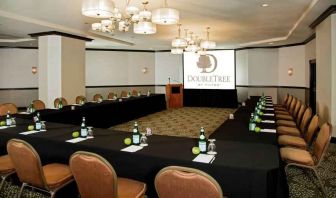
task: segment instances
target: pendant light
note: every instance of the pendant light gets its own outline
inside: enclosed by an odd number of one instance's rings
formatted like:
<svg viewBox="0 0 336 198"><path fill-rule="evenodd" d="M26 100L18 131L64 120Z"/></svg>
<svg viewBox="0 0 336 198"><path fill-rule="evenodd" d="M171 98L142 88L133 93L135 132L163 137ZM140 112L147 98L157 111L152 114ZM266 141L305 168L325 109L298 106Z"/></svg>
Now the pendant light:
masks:
<svg viewBox="0 0 336 198"><path fill-rule="evenodd" d="M212 49L216 47L216 43L214 41L210 41L209 38L209 31L210 27L205 28L207 29L207 40L201 42L200 47L204 49Z"/></svg>
<svg viewBox="0 0 336 198"><path fill-rule="evenodd" d="M181 48L183 48L187 46L188 44L186 40L182 38L181 37L181 28L180 30L181 24L178 24L178 37L175 38L172 42L172 47Z"/></svg>
<svg viewBox="0 0 336 198"><path fill-rule="evenodd" d="M163 25L170 25L177 24L179 21L179 11L175 9L171 8L168 7L167 0L164 0L165 6L162 8L156 9L152 11L152 22L156 24Z"/></svg>
<svg viewBox="0 0 336 198"><path fill-rule="evenodd" d="M109 0L83 0L82 5L82 14L85 16L97 18L108 18L112 16L113 14L114 5L113 1Z"/></svg>

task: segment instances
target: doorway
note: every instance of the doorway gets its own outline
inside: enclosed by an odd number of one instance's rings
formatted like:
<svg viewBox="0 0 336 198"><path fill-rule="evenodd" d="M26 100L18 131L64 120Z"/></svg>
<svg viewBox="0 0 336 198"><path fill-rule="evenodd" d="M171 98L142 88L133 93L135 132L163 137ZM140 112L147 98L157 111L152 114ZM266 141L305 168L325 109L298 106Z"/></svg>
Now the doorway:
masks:
<svg viewBox="0 0 336 198"><path fill-rule="evenodd" d="M309 106L312 108L313 114L316 114L316 59L309 61L310 67L310 81L309 98Z"/></svg>

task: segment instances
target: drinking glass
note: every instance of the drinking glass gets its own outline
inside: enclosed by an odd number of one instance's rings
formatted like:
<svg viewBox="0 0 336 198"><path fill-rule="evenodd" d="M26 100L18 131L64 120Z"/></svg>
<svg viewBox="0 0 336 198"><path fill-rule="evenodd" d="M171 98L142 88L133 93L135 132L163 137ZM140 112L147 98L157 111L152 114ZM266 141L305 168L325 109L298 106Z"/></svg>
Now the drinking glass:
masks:
<svg viewBox="0 0 336 198"><path fill-rule="evenodd" d="M218 154L217 153L216 150L216 146L214 142L217 140L213 139L210 139L208 140L209 142L208 146L208 150L207 154L214 155Z"/></svg>
<svg viewBox="0 0 336 198"><path fill-rule="evenodd" d="M41 131L46 131L46 121L41 121Z"/></svg>
<svg viewBox="0 0 336 198"><path fill-rule="evenodd" d="M94 138L93 137L93 127L91 126L89 126L87 127L88 131L88 137Z"/></svg>
<svg viewBox="0 0 336 198"><path fill-rule="evenodd" d="M15 117L12 117L11 120L11 126L16 126L16 122Z"/></svg>
<svg viewBox="0 0 336 198"><path fill-rule="evenodd" d="M140 146L148 146L148 140L145 133L142 133L142 135L140 139Z"/></svg>

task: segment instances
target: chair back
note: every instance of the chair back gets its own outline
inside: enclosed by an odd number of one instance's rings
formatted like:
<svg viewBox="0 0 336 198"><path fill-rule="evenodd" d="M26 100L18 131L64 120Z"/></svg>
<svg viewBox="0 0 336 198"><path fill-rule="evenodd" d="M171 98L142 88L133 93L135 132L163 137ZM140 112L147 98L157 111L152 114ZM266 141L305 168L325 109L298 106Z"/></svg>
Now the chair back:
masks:
<svg viewBox="0 0 336 198"><path fill-rule="evenodd" d="M103 99L102 95L100 94L95 94L93 97L93 98L94 101L98 101L99 99Z"/></svg>
<svg viewBox="0 0 336 198"><path fill-rule="evenodd" d="M15 104L11 103L3 103L5 104L1 104L0 107L0 116L2 116L6 115L9 110L10 114L16 114L18 110Z"/></svg>
<svg viewBox="0 0 336 198"><path fill-rule="evenodd" d="M122 91L121 93L121 97L127 97L127 92L126 91Z"/></svg>
<svg viewBox="0 0 336 198"><path fill-rule="evenodd" d="M306 109L306 105L302 104L299 111L297 116L296 121L297 126L299 126L302 120L303 115Z"/></svg>
<svg viewBox="0 0 336 198"><path fill-rule="evenodd" d="M108 99L114 99L112 98L116 95L112 92L111 91L108 95Z"/></svg>
<svg viewBox="0 0 336 198"><path fill-rule="evenodd" d="M287 102L286 103L286 108L288 109L289 108L291 103L293 99L293 97L291 94L288 98Z"/></svg>
<svg viewBox="0 0 336 198"><path fill-rule="evenodd" d="M38 154L32 146L28 143L22 140L16 139L10 139L7 144L7 151L12 161L19 179L20 181L39 188L48 189L45 178L44 174L43 174L41 162Z"/></svg>
<svg viewBox="0 0 336 198"><path fill-rule="evenodd" d="M301 99L300 101L299 99L296 103L294 110L292 115L293 115L294 118L297 118L298 113L302 103Z"/></svg>
<svg viewBox="0 0 336 198"><path fill-rule="evenodd" d="M33 103L33 108L36 110L41 110L45 109L45 103L43 101L39 100L35 100L31 103Z"/></svg>
<svg viewBox="0 0 336 198"><path fill-rule="evenodd" d="M289 97L289 94L287 93L283 100L283 105L286 105L286 103Z"/></svg>
<svg viewBox="0 0 336 198"><path fill-rule="evenodd" d="M308 107L305 112L303 116L302 120L299 127L301 133L304 133L305 132L310 120L312 115L312 111L310 107Z"/></svg>
<svg viewBox="0 0 336 198"><path fill-rule="evenodd" d="M80 104L80 102L86 100L86 97L81 95L79 96L77 96L76 99L76 104Z"/></svg>
<svg viewBox="0 0 336 198"><path fill-rule="evenodd" d="M315 115L311 120L308 127L307 131L305 135L305 139L309 146L311 143L315 133L317 132L319 125L319 119L318 115Z"/></svg>
<svg viewBox="0 0 336 198"><path fill-rule="evenodd" d="M297 102L297 98L295 97L294 97L290 105L289 109L289 113L293 115L294 110Z"/></svg>
<svg viewBox="0 0 336 198"><path fill-rule="evenodd" d="M313 151L315 162L316 165L320 165L319 164L322 160L329 146L331 137L331 125L327 123L324 123L321 128L317 136L316 140L313 145Z"/></svg>
<svg viewBox="0 0 336 198"><path fill-rule="evenodd" d="M102 197L117 198L118 193L117 190L117 176L111 164L102 157L96 154L82 151L78 151L71 156L69 162L70 168L75 179L79 190L80 196L83 198L89 198Z"/></svg>
<svg viewBox="0 0 336 198"><path fill-rule="evenodd" d="M190 168L175 166L170 166L163 169L156 175L155 180L155 187L159 198L183 197L184 198L202 198L206 197L217 198L222 198L223 196L222 190L220 186L214 178L200 170Z"/></svg>
<svg viewBox="0 0 336 198"><path fill-rule="evenodd" d="M60 103L60 98L56 98L54 101L54 107L57 108L59 103ZM64 106L68 105L68 103L66 99L62 97L61 98L63 107Z"/></svg>
<svg viewBox="0 0 336 198"><path fill-rule="evenodd" d="M132 96L137 96L138 95L138 91L136 90L132 90Z"/></svg>

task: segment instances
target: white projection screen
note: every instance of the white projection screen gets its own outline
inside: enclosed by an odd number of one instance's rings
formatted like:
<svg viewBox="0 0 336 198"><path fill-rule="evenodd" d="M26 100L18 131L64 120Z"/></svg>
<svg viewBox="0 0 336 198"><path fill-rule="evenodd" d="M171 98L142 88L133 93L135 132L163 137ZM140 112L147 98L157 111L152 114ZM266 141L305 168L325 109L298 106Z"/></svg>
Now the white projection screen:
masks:
<svg viewBox="0 0 336 198"><path fill-rule="evenodd" d="M184 52L184 89L235 89L235 50L217 50L215 51L207 51L207 55L199 55L194 52Z"/></svg>

